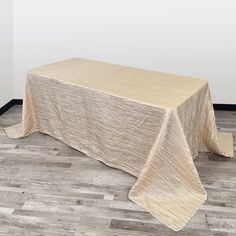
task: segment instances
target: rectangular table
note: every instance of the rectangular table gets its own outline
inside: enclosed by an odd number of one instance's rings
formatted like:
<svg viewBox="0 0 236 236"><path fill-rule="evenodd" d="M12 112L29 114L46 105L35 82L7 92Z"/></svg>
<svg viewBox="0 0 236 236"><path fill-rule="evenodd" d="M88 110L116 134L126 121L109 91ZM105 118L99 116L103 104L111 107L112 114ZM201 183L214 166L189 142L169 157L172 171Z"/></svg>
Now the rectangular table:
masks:
<svg viewBox="0 0 236 236"><path fill-rule="evenodd" d="M203 80L110 64L84 59L75 58L33 69L28 72L25 84L25 91L23 107L22 123L4 129L10 138L24 137L36 131L47 134L92 157L103 162L108 165L125 171L138 178L129 193L129 198L144 208L169 227L176 231L182 229L206 199L207 195L201 182L193 161L200 152L212 152L229 157L233 157L233 145L232 134L224 133L217 133L213 108L207 80Z"/></svg>

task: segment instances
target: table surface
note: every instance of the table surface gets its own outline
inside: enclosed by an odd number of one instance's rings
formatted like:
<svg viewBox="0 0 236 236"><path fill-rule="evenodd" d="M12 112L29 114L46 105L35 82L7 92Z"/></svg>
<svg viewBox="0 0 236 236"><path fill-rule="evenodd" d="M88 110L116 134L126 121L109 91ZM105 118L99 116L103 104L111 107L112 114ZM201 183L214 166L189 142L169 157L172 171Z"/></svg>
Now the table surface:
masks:
<svg viewBox="0 0 236 236"><path fill-rule="evenodd" d="M43 77L66 81L72 83L82 86L102 91L106 93L115 95L156 106L166 108L174 108L180 105L196 92L207 84L206 80L199 79L183 76L157 72L148 70L134 68L91 60L78 58L71 59L51 64L30 70L29 73Z"/></svg>

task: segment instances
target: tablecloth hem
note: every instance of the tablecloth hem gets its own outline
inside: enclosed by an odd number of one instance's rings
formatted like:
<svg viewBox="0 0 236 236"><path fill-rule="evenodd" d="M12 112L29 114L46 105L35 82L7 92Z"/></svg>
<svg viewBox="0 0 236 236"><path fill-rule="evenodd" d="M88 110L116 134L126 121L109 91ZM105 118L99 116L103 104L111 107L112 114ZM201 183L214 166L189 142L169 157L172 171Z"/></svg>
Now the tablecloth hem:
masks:
<svg viewBox="0 0 236 236"><path fill-rule="evenodd" d="M192 218L194 215L200 208L207 199L207 194L203 195L201 200L199 202L199 207L195 208L195 209L186 221L181 224L179 224L175 226L172 224L174 223L167 220L162 218L163 219L159 218L162 216L160 215L159 215L150 208L146 206L145 207L134 197L132 195L131 190L128 195L128 198L132 201L134 202L139 206L143 208L147 211L153 216L159 220L160 222L164 224L171 229L176 232L182 230L188 223Z"/></svg>

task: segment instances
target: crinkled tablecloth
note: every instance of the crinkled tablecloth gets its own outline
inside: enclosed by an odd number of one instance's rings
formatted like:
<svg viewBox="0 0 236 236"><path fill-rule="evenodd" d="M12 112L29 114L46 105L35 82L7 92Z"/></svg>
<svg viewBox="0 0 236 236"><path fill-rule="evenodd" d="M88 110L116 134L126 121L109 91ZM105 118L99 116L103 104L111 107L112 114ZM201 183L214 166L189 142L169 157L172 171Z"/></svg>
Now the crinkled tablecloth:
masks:
<svg viewBox="0 0 236 236"><path fill-rule="evenodd" d="M75 58L33 69L28 72L25 84L22 123L4 129L10 138L24 137L36 131L47 134L92 157L103 162L108 165L125 171L138 178L129 193L129 198L136 203L144 208L173 230L177 231L183 228L205 200L207 196L196 169L193 160L201 152L212 152L229 157L233 157L233 147L232 134L222 133L217 133L213 108L207 81L203 80L110 64L84 59Z"/></svg>

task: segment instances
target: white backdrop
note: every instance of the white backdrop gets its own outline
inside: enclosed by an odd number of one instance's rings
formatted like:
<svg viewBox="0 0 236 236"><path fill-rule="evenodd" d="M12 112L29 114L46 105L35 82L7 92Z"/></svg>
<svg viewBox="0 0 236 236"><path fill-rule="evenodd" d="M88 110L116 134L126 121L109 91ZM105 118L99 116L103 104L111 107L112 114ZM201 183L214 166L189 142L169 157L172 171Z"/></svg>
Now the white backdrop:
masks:
<svg viewBox="0 0 236 236"><path fill-rule="evenodd" d="M12 1L10 0L0 0L0 107L1 107L11 100L13 96L13 91L12 70L12 62L13 64L12 57Z"/></svg>
<svg viewBox="0 0 236 236"><path fill-rule="evenodd" d="M192 76L209 80L214 103L236 103L236 0L230 0L97 0L14 0L14 7L14 98L22 98L25 74L29 68L72 57L82 57L155 70Z"/></svg>

